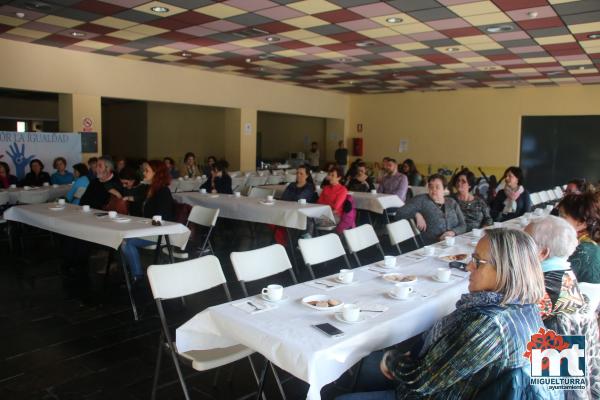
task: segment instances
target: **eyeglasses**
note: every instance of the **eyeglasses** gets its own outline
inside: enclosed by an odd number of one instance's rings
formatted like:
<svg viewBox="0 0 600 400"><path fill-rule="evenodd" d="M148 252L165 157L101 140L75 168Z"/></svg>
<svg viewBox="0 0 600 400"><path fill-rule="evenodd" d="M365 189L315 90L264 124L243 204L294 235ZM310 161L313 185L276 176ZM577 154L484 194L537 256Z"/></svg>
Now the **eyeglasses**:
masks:
<svg viewBox="0 0 600 400"><path fill-rule="evenodd" d="M489 261L484 260L480 258L475 254L473 254L471 255L472 259L472 263L473 261L477 269L479 269L481 265L485 264L489 264Z"/></svg>

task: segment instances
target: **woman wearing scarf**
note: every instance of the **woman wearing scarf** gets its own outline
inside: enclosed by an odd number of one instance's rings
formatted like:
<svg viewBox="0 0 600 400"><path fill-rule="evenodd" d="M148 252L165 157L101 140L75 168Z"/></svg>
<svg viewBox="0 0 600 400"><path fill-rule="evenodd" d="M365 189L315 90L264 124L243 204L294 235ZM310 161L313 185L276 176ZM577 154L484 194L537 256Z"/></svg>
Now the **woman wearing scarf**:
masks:
<svg viewBox="0 0 600 400"><path fill-rule="evenodd" d="M500 222L512 219L521 216L532 209L532 203L529 194L523 187L523 175L522 171L519 167L514 166L507 168L504 174L505 184L504 190L500 191L492 202L490 209L493 219Z"/></svg>
<svg viewBox="0 0 600 400"><path fill-rule="evenodd" d="M547 390L542 386L530 386L527 376L531 368L529 361L523 356L532 335L544 327L537 304L544 295L544 280L534 241L528 234L516 230L502 229L490 229L477 245L468 269L470 273L468 292L456 304L456 310L434 324L432 328L422 336L420 341L409 353L396 349L375 353L363 360L356 387L367 393L357 393L341 396L337 400L456 399L547 399Z"/></svg>

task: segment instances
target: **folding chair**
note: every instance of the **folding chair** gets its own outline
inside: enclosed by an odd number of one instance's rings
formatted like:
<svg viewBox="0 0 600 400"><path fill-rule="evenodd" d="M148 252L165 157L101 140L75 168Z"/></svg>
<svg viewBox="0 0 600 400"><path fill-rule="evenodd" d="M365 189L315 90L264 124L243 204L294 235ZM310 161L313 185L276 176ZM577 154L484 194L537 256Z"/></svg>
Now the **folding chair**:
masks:
<svg viewBox="0 0 600 400"><path fill-rule="evenodd" d="M198 205L194 205L191 210L186 224L189 228L190 223L196 224L208 229L207 233L201 238L202 244L197 249L199 257L209 254L214 254L210 241L210 236L216 224L219 215L220 209L212 209ZM181 251L173 251L172 254L174 258L183 259L188 259L189 256L188 252ZM162 249L163 254L169 255L168 248L164 247Z"/></svg>
<svg viewBox="0 0 600 400"><path fill-rule="evenodd" d="M411 224L408 220L404 219L386 225L387 230L390 240L391 245L396 247L399 253L402 254L399 244L404 241L412 238L417 248L421 247L418 242L415 233Z"/></svg>
<svg viewBox="0 0 600 400"><path fill-rule="evenodd" d="M303 258L312 279L315 279L315 275L313 270L313 266L336 258L343 257L347 268L350 269L351 265L348 259L340 238L335 234L331 233L329 234L308 239L299 239L298 244Z"/></svg>
<svg viewBox="0 0 600 400"><path fill-rule="evenodd" d="M161 331L155 371L153 382L151 399L155 400L163 352L165 346L170 353L186 400L190 399L188 391L179 362L180 360L190 365L194 370L205 371L223 366L245 358L249 361L254 377L258 385L262 387L255 368L250 356L254 351L242 345L206 350L195 350L182 353L177 350L176 344L172 339L162 303L162 301L192 295L221 285L229 302L231 298L219 260L214 256L211 255L175 264L153 265L148 268L147 274L154 299L155 299L161 324Z"/></svg>
<svg viewBox="0 0 600 400"><path fill-rule="evenodd" d="M266 184L269 185L276 184L280 184L282 181L282 176L278 175L271 175L267 177L267 179Z"/></svg>
<svg viewBox="0 0 600 400"><path fill-rule="evenodd" d="M270 189L255 187L253 187L249 190L248 197L255 198L265 198L265 200L267 196L274 196L275 191L274 189Z"/></svg>
<svg viewBox="0 0 600 400"><path fill-rule="evenodd" d="M530 198L534 207L540 204L543 201L541 201L539 193L535 192L537 193L534 193L530 194Z"/></svg>
<svg viewBox="0 0 600 400"><path fill-rule="evenodd" d="M385 254L381 246L378 238L373 228L370 224L365 224L355 228L344 230L343 233L351 253L354 257L358 267L362 265L358 256L358 252L373 246L377 246L383 258Z"/></svg>
<svg viewBox="0 0 600 400"><path fill-rule="evenodd" d="M19 193L18 202L20 204L37 204L46 203L49 199L49 195L50 191L46 189L33 189L31 190L24 190Z"/></svg>

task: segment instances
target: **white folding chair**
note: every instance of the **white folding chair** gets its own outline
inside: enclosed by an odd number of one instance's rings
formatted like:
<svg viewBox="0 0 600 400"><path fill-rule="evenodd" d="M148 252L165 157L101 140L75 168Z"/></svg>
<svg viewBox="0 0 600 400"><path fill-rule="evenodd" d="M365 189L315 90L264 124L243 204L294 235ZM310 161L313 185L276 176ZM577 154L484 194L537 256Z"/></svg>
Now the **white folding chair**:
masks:
<svg viewBox="0 0 600 400"><path fill-rule="evenodd" d="M0 206L2 206L8 204L10 201L10 197L8 192L6 191L0 191Z"/></svg>
<svg viewBox="0 0 600 400"><path fill-rule="evenodd" d="M250 176L247 181L246 186L249 188L266 184L268 177L266 176Z"/></svg>
<svg viewBox="0 0 600 400"><path fill-rule="evenodd" d="M567 186L566 184L562 186L562 189L563 191L566 190Z"/></svg>
<svg viewBox="0 0 600 400"><path fill-rule="evenodd" d="M199 257L209 254L215 255L210 242L211 234L217 222L220 211L220 209L214 209L205 207L198 205L194 205L191 210L187 220L186 226L188 226L192 223L208 229L207 233L201 237L202 244L197 249ZM189 253L184 251L178 251L174 249L172 252L172 257L180 259L189 259ZM163 246L162 253L169 255L169 249Z"/></svg>
<svg viewBox="0 0 600 400"><path fill-rule="evenodd" d="M297 170L297 169L288 169L284 172L287 174L294 175L295 177Z"/></svg>
<svg viewBox="0 0 600 400"><path fill-rule="evenodd" d="M284 175L284 171L280 169L277 169L272 171L272 175L284 176L282 175Z"/></svg>
<svg viewBox="0 0 600 400"><path fill-rule="evenodd" d="M280 184L282 181L282 176L280 175L269 175L266 182L267 185L274 184Z"/></svg>
<svg viewBox="0 0 600 400"><path fill-rule="evenodd" d="M320 185L327 175L327 172L324 172L323 171L313 174L313 179L316 185Z"/></svg>
<svg viewBox="0 0 600 400"><path fill-rule="evenodd" d="M47 189L33 189L31 190L24 190L19 193L18 202L20 204L39 204L47 202L49 199L49 194L51 192Z"/></svg>
<svg viewBox="0 0 600 400"><path fill-rule="evenodd" d="M561 188L557 186L554 190L555 195L558 201L559 200L563 198L564 194Z"/></svg>
<svg viewBox="0 0 600 400"><path fill-rule="evenodd" d="M596 284L584 282L579 282L578 285L581 292L588 297L589 301L589 308L588 313L595 315L600 311L599 306L600 308L600 283Z"/></svg>
<svg viewBox="0 0 600 400"><path fill-rule="evenodd" d="M240 192L244 189L247 178L246 177L242 175L237 175L239 176L232 177L232 189L235 193L235 191L240 191Z"/></svg>
<svg viewBox="0 0 600 400"><path fill-rule="evenodd" d="M538 192L537 192L539 196L540 200L540 204L541 204L545 203L549 201L549 199L546 192L544 191L540 191Z"/></svg>
<svg viewBox="0 0 600 400"><path fill-rule="evenodd" d="M313 266L336 258L343 257L347 268L351 268L350 264L340 238L334 233L329 234L308 239L299 239L298 243L302 256L311 276L312 279L315 279L313 268Z"/></svg>
<svg viewBox="0 0 600 400"><path fill-rule="evenodd" d="M344 237L352 255L353 255L358 266L362 266L358 256L358 252L373 246L377 246L383 258L385 254L381 246L378 238L371 224L365 224L355 228L349 229L343 231Z"/></svg>
<svg viewBox="0 0 600 400"><path fill-rule="evenodd" d="M530 196L531 202L532 200L532 205L535 206L539 205L541 202L540 196L538 192L534 193L533 192Z"/></svg>
<svg viewBox="0 0 600 400"><path fill-rule="evenodd" d="M151 398L155 399L164 346L168 349L171 355L185 398L190 399L187 387L179 364L180 360L190 365L194 370L205 371L223 366L245 358L249 360L251 368L258 385L262 387L250 356L254 351L242 345L206 350L195 350L182 353L177 350L176 344L172 339L162 303L162 301L191 295L222 285L228 301L232 301L219 260L215 256L209 255L204 257L175 264L153 265L148 268L147 274L154 299L155 299L161 323L161 333L152 390Z"/></svg>
<svg viewBox="0 0 600 400"><path fill-rule="evenodd" d="M546 190L545 192L548 197L550 202L554 202L557 198L555 193L554 190Z"/></svg>
<svg viewBox="0 0 600 400"><path fill-rule="evenodd" d="M418 249L420 246L417 240L416 235L409 221L405 219L394 222L386 225L387 230L390 240L391 245L396 247L399 253L402 254L399 244L404 241L412 239Z"/></svg>
<svg viewBox="0 0 600 400"><path fill-rule="evenodd" d="M177 192L189 192L198 191L200 187L202 184L202 180L201 178L197 178L195 179L191 179L179 181L178 187L177 188Z"/></svg>
<svg viewBox="0 0 600 400"><path fill-rule="evenodd" d="M285 183L291 183L296 181L296 176L295 174L291 174L288 172L285 173L284 179Z"/></svg>
<svg viewBox="0 0 600 400"><path fill-rule="evenodd" d="M273 196L275 192L275 190L274 189L270 189L255 187L251 187L247 196L253 198L265 198L268 196Z"/></svg>
<svg viewBox="0 0 600 400"><path fill-rule="evenodd" d="M228 172L229 176L233 178L235 177L239 177L240 175L244 175L240 172L242 171L230 171L232 172Z"/></svg>

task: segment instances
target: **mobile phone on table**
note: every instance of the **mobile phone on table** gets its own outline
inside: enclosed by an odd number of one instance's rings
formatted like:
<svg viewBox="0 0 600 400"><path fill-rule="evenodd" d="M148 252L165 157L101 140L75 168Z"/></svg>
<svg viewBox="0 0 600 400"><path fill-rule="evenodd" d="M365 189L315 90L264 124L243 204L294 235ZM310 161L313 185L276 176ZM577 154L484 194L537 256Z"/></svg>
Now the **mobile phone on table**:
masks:
<svg viewBox="0 0 600 400"><path fill-rule="evenodd" d="M312 325L312 326L326 335L330 337L340 337L344 335L344 332L332 325L328 323L321 323L323 324Z"/></svg>
<svg viewBox="0 0 600 400"><path fill-rule="evenodd" d="M93 214L97 217L103 217L108 215L108 212L100 212Z"/></svg>
<svg viewBox="0 0 600 400"><path fill-rule="evenodd" d="M457 261L453 261L449 263L449 267L451 268L458 269L462 271L466 271L466 268L467 264L462 262Z"/></svg>

